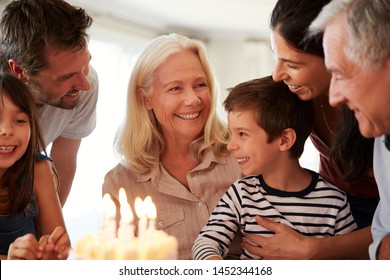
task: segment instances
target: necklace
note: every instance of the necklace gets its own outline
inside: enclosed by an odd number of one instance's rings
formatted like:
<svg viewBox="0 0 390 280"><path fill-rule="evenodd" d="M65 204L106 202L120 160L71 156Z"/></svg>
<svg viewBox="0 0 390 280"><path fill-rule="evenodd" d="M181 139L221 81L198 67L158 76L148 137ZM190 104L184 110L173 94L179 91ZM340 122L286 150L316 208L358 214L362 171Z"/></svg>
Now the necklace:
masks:
<svg viewBox="0 0 390 280"><path fill-rule="evenodd" d="M320 102L321 102L320 104L323 117L325 123L327 128L332 135L334 136L335 134L331 129L327 121L324 110L323 105L322 97L321 95Z"/></svg>

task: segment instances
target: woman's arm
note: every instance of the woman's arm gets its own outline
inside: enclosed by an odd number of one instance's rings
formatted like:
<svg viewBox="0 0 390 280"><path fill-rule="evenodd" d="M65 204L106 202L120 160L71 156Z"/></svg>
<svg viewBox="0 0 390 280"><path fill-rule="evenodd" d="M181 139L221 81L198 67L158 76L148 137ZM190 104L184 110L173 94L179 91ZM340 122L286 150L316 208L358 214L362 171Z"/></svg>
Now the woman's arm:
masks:
<svg viewBox="0 0 390 280"><path fill-rule="evenodd" d="M285 225L281 224L259 217L255 218L259 224L264 227L275 233L273 237L265 237L253 235L246 235L247 238L258 246L251 245L247 242L243 242L242 246L251 253L262 257L265 259L368 259L368 247L372 240L371 232L369 227L345 234L324 238L316 238L306 237L302 235Z"/></svg>

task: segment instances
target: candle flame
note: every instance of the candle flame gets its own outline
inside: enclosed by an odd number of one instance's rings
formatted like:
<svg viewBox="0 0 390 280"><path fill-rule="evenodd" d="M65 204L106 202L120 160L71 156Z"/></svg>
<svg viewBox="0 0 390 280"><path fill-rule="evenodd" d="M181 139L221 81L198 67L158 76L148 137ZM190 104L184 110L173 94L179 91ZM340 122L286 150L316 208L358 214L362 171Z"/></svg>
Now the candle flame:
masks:
<svg viewBox="0 0 390 280"><path fill-rule="evenodd" d="M103 197L103 212L106 216L111 218L115 218L116 214L116 208L115 204L111 198L110 194L106 193L105 193Z"/></svg>
<svg viewBox="0 0 390 280"><path fill-rule="evenodd" d="M120 188L119 193L120 209L121 219L122 219L124 223L131 223L133 220L133 214L130 205L128 204L126 192L125 192L124 188Z"/></svg>
<svg viewBox="0 0 390 280"><path fill-rule="evenodd" d="M121 215L121 219L126 223L131 223L133 220L133 214L130 205L127 203L123 205L121 205L120 211Z"/></svg>
<svg viewBox="0 0 390 280"><path fill-rule="evenodd" d="M157 215L157 211L155 205L152 200L150 196L147 196L144 201L144 208L146 212L147 217L150 219L156 219Z"/></svg>
<svg viewBox="0 0 390 280"><path fill-rule="evenodd" d="M121 205L125 203L127 203L127 196L125 191L124 188L120 188L119 191L119 201Z"/></svg>
<svg viewBox="0 0 390 280"><path fill-rule="evenodd" d="M140 218L145 217L146 213L145 212L144 205L142 199L140 197L136 197L134 206L135 208L136 213L138 218Z"/></svg>

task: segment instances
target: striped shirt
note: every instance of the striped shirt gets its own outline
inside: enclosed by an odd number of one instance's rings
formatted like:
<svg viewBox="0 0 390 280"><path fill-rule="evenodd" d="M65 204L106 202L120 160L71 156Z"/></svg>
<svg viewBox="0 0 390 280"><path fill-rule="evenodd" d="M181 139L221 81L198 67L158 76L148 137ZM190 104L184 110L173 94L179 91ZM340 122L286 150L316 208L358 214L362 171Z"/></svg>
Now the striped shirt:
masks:
<svg viewBox="0 0 390 280"><path fill-rule="evenodd" d="M296 192L289 192L273 189L265 183L261 175L252 175L238 180L231 185L214 210L207 224L201 231L194 243L192 251L193 259L205 259L212 256L218 256L225 257L230 243L236 231L240 230L242 234L255 234L272 237L273 233L257 224L255 220L255 216L261 216L287 225L303 235L313 237L327 237L351 232L357 228L350 210L346 195L343 191L328 183L316 172L310 171L313 175L310 185L302 191ZM240 258L258 259L259 258L244 250Z"/></svg>

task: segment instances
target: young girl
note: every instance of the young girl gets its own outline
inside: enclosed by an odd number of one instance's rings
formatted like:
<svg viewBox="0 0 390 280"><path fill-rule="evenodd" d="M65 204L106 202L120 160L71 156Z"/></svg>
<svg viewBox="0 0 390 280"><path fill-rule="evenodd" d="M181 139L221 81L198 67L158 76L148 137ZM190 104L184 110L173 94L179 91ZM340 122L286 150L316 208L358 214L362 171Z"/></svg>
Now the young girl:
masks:
<svg viewBox="0 0 390 280"><path fill-rule="evenodd" d="M67 259L70 246L70 240L66 230L61 208L56 191L56 183L49 158L41 153L45 147L39 126L35 106L28 88L20 81L10 74L0 73L0 259Z"/></svg>

